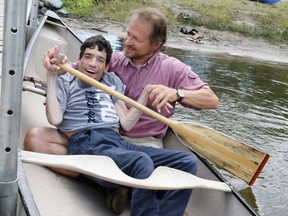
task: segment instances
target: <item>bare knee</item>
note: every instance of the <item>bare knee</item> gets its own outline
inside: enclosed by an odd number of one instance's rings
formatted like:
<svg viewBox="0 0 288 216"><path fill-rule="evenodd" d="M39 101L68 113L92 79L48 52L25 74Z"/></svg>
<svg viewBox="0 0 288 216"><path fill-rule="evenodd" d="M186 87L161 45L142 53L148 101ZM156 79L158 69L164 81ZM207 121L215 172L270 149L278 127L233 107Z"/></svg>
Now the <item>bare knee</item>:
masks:
<svg viewBox="0 0 288 216"><path fill-rule="evenodd" d="M31 128L26 134L23 144L23 148L26 150L44 153L57 154L67 154L67 150L66 145L67 141L64 137L58 130L54 128L42 127L34 127L36 128Z"/></svg>
<svg viewBox="0 0 288 216"><path fill-rule="evenodd" d="M28 130L24 139L23 146L25 150L43 153L62 155L63 155L67 154L67 150L66 145L67 141L64 137L57 129L53 128L40 127L36 127ZM72 177L76 177L80 174L72 171L56 168L50 167L50 169L60 174Z"/></svg>
<svg viewBox="0 0 288 216"><path fill-rule="evenodd" d="M41 146L37 146L42 144L39 143L41 143L40 139L41 133L41 128L36 127L34 128L29 129L25 136L23 144L23 148L26 150L33 151L37 151L38 153L37 149Z"/></svg>

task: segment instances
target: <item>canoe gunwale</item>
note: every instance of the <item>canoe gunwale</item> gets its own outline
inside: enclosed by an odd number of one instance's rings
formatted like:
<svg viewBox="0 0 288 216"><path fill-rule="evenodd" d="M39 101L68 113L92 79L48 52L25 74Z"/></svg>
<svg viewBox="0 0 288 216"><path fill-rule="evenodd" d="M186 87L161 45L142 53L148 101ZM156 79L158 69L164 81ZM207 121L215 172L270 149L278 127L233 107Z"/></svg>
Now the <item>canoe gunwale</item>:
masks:
<svg viewBox="0 0 288 216"><path fill-rule="evenodd" d="M18 156L18 172L17 170L18 176L18 192L20 200L21 200L22 206L27 216L40 216L40 213L37 206L35 201L27 179L26 176L22 161L20 156Z"/></svg>

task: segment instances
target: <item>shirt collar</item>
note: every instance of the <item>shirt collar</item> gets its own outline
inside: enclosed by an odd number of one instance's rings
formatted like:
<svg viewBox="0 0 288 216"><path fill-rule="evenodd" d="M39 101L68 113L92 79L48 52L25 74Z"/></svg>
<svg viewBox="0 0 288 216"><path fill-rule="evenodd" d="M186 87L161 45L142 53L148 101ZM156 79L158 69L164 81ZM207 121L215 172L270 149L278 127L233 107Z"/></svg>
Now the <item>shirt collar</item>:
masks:
<svg viewBox="0 0 288 216"><path fill-rule="evenodd" d="M156 52L145 64L140 67L147 67L153 63L159 54L159 52ZM128 66L128 64L129 64L134 67L136 67L133 62L132 62L130 58L126 58L124 64L124 66Z"/></svg>

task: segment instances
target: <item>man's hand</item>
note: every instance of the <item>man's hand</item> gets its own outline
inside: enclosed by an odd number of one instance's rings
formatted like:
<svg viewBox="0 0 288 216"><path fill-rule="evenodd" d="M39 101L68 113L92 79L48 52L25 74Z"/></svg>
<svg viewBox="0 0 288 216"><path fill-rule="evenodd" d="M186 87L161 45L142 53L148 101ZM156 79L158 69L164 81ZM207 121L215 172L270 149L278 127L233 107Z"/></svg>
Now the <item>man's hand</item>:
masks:
<svg viewBox="0 0 288 216"><path fill-rule="evenodd" d="M47 51L44 55L42 61L44 66L47 70L49 72L52 74L55 74L60 75L65 73L66 72L59 69L61 68L57 65L56 64L57 60L57 56L59 53L61 49L61 45L59 43L52 48ZM62 61L63 65L64 64L68 62L68 58L66 56Z"/></svg>
<svg viewBox="0 0 288 216"><path fill-rule="evenodd" d="M149 95L149 99L152 103L152 106L156 107L157 110L160 114L161 112L162 107L163 108L169 113L170 113L170 109L173 108L170 103L172 103L176 101L177 99L177 90L172 88L167 87L163 85L154 85L150 84L152 85L147 85L145 88Z"/></svg>

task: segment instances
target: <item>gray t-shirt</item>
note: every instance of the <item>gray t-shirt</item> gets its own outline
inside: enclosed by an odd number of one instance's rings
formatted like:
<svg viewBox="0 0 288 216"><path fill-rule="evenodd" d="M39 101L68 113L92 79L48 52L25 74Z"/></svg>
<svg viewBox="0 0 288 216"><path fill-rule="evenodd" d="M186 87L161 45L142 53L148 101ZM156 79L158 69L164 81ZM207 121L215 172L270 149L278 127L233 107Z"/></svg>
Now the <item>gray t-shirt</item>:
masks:
<svg viewBox="0 0 288 216"><path fill-rule="evenodd" d="M117 102L117 99L97 88L84 83L74 76L68 73L65 74L57 77L56 90L57 96L61 109L63 112L63 121L56 127L60 130L66 132L73 131L77 131L94 128L119 128L119 117L117 116L114 104ZM120 78L112 72L104 73L104 74L100 82L123 94L126 87L122 82Z"/></svg>

